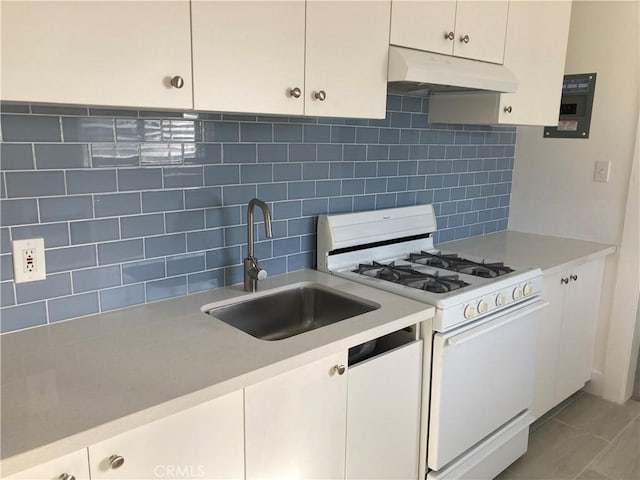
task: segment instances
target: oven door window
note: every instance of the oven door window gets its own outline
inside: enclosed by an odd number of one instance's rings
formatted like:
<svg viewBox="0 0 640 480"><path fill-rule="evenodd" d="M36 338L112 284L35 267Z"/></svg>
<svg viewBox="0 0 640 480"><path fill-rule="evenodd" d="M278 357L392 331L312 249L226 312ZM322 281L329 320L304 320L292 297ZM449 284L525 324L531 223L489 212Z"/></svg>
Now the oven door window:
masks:
<svg viewBox="0 0 640 480"><path fill-rule="evenodd" d="M428 453L428 467L437 471L529 407L532 403L535 367L536 348L540 311L547 303L537 299L533 299L525 304L494 317L445 333L439 333L434 336L432 371L432 384Z"/></svg>

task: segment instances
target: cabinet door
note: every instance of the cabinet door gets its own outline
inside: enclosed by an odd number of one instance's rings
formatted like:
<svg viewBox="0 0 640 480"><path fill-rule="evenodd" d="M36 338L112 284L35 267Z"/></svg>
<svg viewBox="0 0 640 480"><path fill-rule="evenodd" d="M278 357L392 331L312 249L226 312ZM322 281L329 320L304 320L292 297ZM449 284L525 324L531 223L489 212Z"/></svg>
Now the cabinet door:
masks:
<svg viewBox="0 0 640 480"><path fill-rule="evenodd" d="M334 370L334 366L347 364L346 352L334 355L267 380L245 389L246 463L246 479L274 479L279 480L289 478L325 479L344 479L347 374L340 375Z"/></svg>
<svg viewBox="0 0 640 480"><path fill-rule="evenodd" d="M73 476L77 480L89 480L89 469L87 449L86 448L56 459L7 477L2 477L8 480L59 480L65 474Z"/></svg>
<svg viewBox="0 0 640 480"><path fill-rule="evenodd" d="M502 94L498 111L500 123L508 123L522 125L553 125L557 124L568 38L571 7L571 1L556 0L552 2L528 1L515 1L510 3L504 63L518 78L519 85L516 93ZM544 30L539 28L544 24Z"/></svg>
<svg viewBox="0 0 640 480"><path fill-rule="evenodd" d="M228 1L193 0L191 13L193 42L194 96L194 109L209 110L302 115L304 105L305 0ZM300 97L291 96L290 91L296 88L301 90Z"/></svg>
<svg viewBox="0 0 640 480"><path fill-rule="evenodd" d="M130 431L89 447L91 480L108 479L129 479L133 480L159 478L244 479L244 469L243 393L238 391L219 398L215 400ZM119 468L111 469L109 460L112 455L124 457L124 462Z"/></svg>
<svg viewBox="0 0 640 480"><path fill-rule="evenodd" d="M305 79L305 115L380 118L385 117L390 14L390 0L343 1L307 0ZM323 91L326 97L323 101L315 96Z"/></svg>
<svg viewBox="0 0 640 480"><path fill-rule="evenodd" d="M191 61L189 0L177 0L166 2L131 1L123 2L76 2L27 1L2 1L1 31L2 49L1 99L11 101L47 102L96 105L112 105L190 109L192 105ZM182 76L185 85L179 89L171 86L170 79L175 76Z"/></svg>
<svg viewBox="0 0 640 480"><path fill-rule="evenodd" d="M454 47L454 55L467 58L502 64L504 56L505 40L509 4L508 0L479 1L475 0L458 0L457 5ZM460 40L468 36L468 42Z"/></svg>
<svg viewBox="0 0 640 480"><path fill-rule="evenodd" d="M449 55L453 54L454 41L446 36L451 32L455 31L456 0L450 0L438 1L392 0L390 44Z"/></svg>
<svg viewBox="0 0 640 480"><path fill-rule="evenodd" d="M568 269L569 284L565 288L565 296L558 362L557 380L555 394L555 404L559 403L582 387L591 377L595 344L595 336L599 311L604 264L604 259L599 259Z"/></svg>
<svg viewBox="0 0 640 480"><path fill-rule="evenodd" d="M561 280L566 277L566 272L563 270L549 276L546 272L543 278L542 298L549 302L548 307L542 312L538 337L536 364L536 372L532 413L534 417L538 418L555 406L555 393L561 330L562 330L562 321L564 298L566 287Z"/></svg>
<svg viewBox="0 0 640 480"><path fill-rule="evenodd" d="M348 376L346 479L416 479L418 475L418 460L421 394L422 339L351 367Z"/></svg>

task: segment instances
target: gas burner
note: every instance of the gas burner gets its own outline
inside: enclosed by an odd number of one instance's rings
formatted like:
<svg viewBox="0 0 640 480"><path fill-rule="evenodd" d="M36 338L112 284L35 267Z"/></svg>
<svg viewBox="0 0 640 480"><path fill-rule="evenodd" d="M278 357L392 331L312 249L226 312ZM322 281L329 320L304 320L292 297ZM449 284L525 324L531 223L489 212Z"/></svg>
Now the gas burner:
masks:
<svg viewBox="0 0 640 480"><path fill-rule="evenodd" d="M400 265L395 265L395 261L388 264L383 264L374 261L370 264L360 264L354 272L365 275L410 287L419 289L435 293L445 293L468 286L469 284L459 279L457 275L439 275L437 271L433 274L417 271L410 266Z"/></svg>
<svg viewBox="0 0 640 480"><path fill-rule="evenodd" d="M411 253L409 257L409 261L425 265L444 269L484 278L494 278L515 271L501 262L486 263L484 260L480 262L475 262L459 256L456 254L444 254L440 253L434 254L423 251L419 253Z"/></svg>

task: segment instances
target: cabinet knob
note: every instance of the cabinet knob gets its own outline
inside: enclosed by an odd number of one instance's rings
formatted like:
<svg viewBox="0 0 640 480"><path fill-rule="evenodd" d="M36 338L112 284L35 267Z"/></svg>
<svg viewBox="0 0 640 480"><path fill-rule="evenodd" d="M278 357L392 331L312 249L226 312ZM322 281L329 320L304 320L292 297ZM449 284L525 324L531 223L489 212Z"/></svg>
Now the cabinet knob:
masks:
<svg viewBox="0 0 640 480"><path fill-rule="evenodd" d="M508 105L510 106L505 106L504 108L504 112L507 113L512 113L512 106Z"/></svg>
<svg viewBox="0 0 640 480"><path fill-rule="evenodd" d="M72 475L67 473L63 473L58 477L59 479L60 480L76 480L75 476Z"/></svg>
<svg viewBox="0 0 640 480"><path fill-rule="evenodd" d="M567 277L561 279L561 284L568 284L569 282L569 278L565 278Z"/></svg>
<svg viewBox="0 0 640 480"><path fill-rule="evenodd" d="M575 281L577 281L578 277L578 276L574 274L575 275L570 275L570 280Z"/></svg>
<svg viewBox="0 0 640 480"><path fill-rule="evenodd" d="M180 76L175 76L171 78L170 83L172 86L178 89L181 89L184 85L184 79Z"/></svg>
<svg viewBox="0 0 640 480"><path fill-rule="evenodd" d="M447 40L454 40L455 35L453 31L449 31L451 32L445 32L444 37Z"/></svg>
<svg viewBox="0 0 640 480"><path fill-rule="evenodd" d="M109 464L112 470L113 469L117 469L121 467L124 463L125 461L124 457L117 455L111 455L109 458Z"/></svg>
<svg viewBox="0 0 640 480"><path fill-rule="evenodd" d="M296 87L292 89L289 89L288 92L289 96L293 97L294 98L300 98L301 94L302 93L300 88Z"/></svg>
<svg viewBox="0 0 640 480"><path fill-rule="evenodd" d="M465 36L460 36L460 42L463 43L468 44L470 40L470 39L469 35L463 35Z"/></svg>
<svg viewBox="0 0 640 480"><path fill-rule="evenodd" d="M321 90L317 92L314 92L313 97L314 98L318 100L323 101L326 99L326 92L322 90Z"/></svg>
<svg viewBox="0 0 640 480"><path fill-rule="evenodd" d="M345 373L346 369L345 365L341 364L333 367L333 371L339 375L343 375Z"/></svg>

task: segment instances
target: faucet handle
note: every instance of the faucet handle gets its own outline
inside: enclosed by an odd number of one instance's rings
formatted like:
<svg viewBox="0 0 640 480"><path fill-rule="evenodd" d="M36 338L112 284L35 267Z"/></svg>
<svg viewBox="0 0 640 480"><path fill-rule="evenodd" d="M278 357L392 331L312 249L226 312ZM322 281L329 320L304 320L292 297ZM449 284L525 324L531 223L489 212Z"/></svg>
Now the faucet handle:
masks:
<svg viewBox="0 0 640 480"><path fill-rule="evenodd" d="M262 281L266 280L268 276L268 272L266 270L262 269L257 269L257 271L255 271L255 276L256 280L261 281Z"/></svg>

